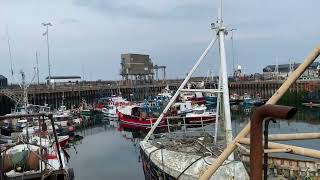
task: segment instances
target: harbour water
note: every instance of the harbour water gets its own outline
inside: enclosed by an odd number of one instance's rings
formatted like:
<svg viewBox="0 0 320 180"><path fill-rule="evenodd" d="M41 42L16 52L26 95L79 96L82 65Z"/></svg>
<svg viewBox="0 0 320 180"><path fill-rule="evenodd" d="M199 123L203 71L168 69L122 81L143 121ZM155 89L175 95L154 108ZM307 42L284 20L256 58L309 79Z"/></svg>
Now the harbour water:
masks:
<svg viewBox="0 0 320 180"><path fill-rule="evenodd" d="M130 132L122 130L119 126L117 121L107 121L102 125L80 131L79 132L80 135L84 136L83 140L75 145L76 150L70 147L68 151L71 156L69 165L74 168L76 180L93 179L123 179L139 180L144 179L144 176L139 154L139 142L143 137L143 133L137 132ZM269 129L270 133L318 132L320 132L320 113L319 109L300 109L293 119L289 121L278 121L274 124L270 122ZM247 123L249 121L252 110L251 108L244 108L240 106L234 106L232 112L232 122L234 134L237 134ZM320 149L320 140L291 141L284 143L297 145L316 149Z"/></svg>
<svg viewBox="0 0 320 180"><path fill-rule="evenodd" d="M70 147L68 151L71 155L69 164L74 170L76 180L101 179L126 179L137 180L144 179L143 170L139 160L139 150L138 145L133 138L131 138L129 133L119 131L117 122L110 121L98 126L80 131L79 134L84 136L83 140L77 143L76 150Z"/></svg>

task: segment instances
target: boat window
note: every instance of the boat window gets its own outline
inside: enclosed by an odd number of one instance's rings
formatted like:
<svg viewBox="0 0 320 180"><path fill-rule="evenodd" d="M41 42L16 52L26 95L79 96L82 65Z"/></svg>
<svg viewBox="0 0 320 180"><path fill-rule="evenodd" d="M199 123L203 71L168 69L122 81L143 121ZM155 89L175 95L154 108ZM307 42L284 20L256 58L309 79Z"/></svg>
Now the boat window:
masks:
<svg viewBox="0 0 320 180"><path fill-rule="evenodd" d="M204 110L194 110L193 113L196 114L203 114L204 112Z"/></svg>

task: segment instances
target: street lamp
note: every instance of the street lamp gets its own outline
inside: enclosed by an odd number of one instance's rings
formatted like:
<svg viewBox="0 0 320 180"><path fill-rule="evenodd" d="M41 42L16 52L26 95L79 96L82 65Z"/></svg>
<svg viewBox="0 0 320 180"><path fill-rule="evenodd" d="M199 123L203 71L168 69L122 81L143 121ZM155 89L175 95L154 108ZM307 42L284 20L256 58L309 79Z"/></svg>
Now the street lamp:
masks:
<svg viewBox="0 0 320 180"><path fill-rule="evenodd" d="M49 22L50 23L42 23L42 25L46 27L46 32L43 33L43 36L46 36L47 40L47 51L48 67L49 79L49 83L51 83L51 66L50 62L49 47L49 34L48 27L53 25Z"/></svg>

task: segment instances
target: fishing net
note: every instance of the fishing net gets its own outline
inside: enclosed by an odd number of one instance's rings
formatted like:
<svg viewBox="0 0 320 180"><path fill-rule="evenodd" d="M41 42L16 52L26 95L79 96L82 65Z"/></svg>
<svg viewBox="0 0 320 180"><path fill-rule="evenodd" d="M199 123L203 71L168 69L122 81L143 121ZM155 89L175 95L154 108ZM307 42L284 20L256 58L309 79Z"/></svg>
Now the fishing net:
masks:
<svg viewBox="0 0 320 180"><path fill-rule="evenodd" d="M15 168L20 167L25 167L27 164L28 154L29 156L29 150L23 150L20 152L18 152L12 155L11 158L12 164L13 164Z"/></svg>

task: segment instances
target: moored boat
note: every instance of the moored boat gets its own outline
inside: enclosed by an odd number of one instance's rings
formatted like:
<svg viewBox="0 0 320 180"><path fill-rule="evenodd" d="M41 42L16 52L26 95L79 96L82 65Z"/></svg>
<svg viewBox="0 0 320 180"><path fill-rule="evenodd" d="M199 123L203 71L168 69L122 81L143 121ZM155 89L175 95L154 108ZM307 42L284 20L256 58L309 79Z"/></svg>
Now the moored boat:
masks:
<svg viewBox="0 0 320 180"><path fill-rule="evenodd" d="M64 151L62 146L66 144L68 139L68 136L57 138L55 130L53 133L55 138L48 138L49 134L48 135L46 126L42 126L42 129L40 133L31 135L27 138L20 138L16 143L3 146L6 148L2 151L1 156L3 157L1 173L1 179L7 179L11 180L16 179L52 179L71 180L74 178L73 169L67 166L67 160L68 154ZM1 116L0 120L7 118L11 119L23 117L35 117L46 116L46 114L35 114L8 116ZM54 126L52 118L51 120L51 125Z"/></svg>
<svg viewBox="0 0 320 180"><path fill-rule="evenodd" d="M192 112L186 114L185 119L186 123L190 125L188 126L204 126L208 124L213 123L215 122L217 117L216 112L211 111L207 111L207 107L202 105L203 106L194 107Z"/></svg>
<svg viewBox="0 0 320 180"><path fill-rule="evenodd" d="M220 13L217 24L213 23L211 28L216 30L217 38L213 38L209 45L191 70L174 95L153 126L144 139L140 143L145 179L149 180L154 179L163 179L167 180L172 179L199 179L202 174L210 165L216 161L218 156L223 148L232 141L232 131L229 98L228 79L226 57L224 46L224 39L227 31L223 24L222 18ZM219 120L219 112L223 112L224 129L225 135L218 139L218 123L215 123L215 129L211 128L189 129L186 122L176 124L168 119L167 125L170 127L168 132L160 135L154 134L154 132L171 107L178 96L182 92L197 92L201 93L206 92L210 92L218 93L217 103L216 120ZM184 89L193 74L218 38L219 42L220 51L220 69L221 75L219 79L218 89ZM242 162L234 160L234 156L232 154L229 161L219 168L217 172L209 179L249 179L248 174ZM200 117L203 117L205 110L201 109ZM197 117L196 113L193 113L191 117ZM200 120L203 125L203 119L200 119ZM181 129L176 128L177 124ZM219 110L223 107L223 111ZM223 98L221 102L221 95Z"/></svg>
<svg viewBox="0 0 320 180"><path fill-rule="evenodd" d="M144 108L141 106L136 105L132 105L130 106L126 106L120 109L119 109L118 113L119 117L119 120L122 125L127 128L132 129L149 130L152 126L156 122L157 118L150 116L147 112L143 112L140 110ZM165 125L165 120L162 120L160 124L163 125Z"/></svg>

